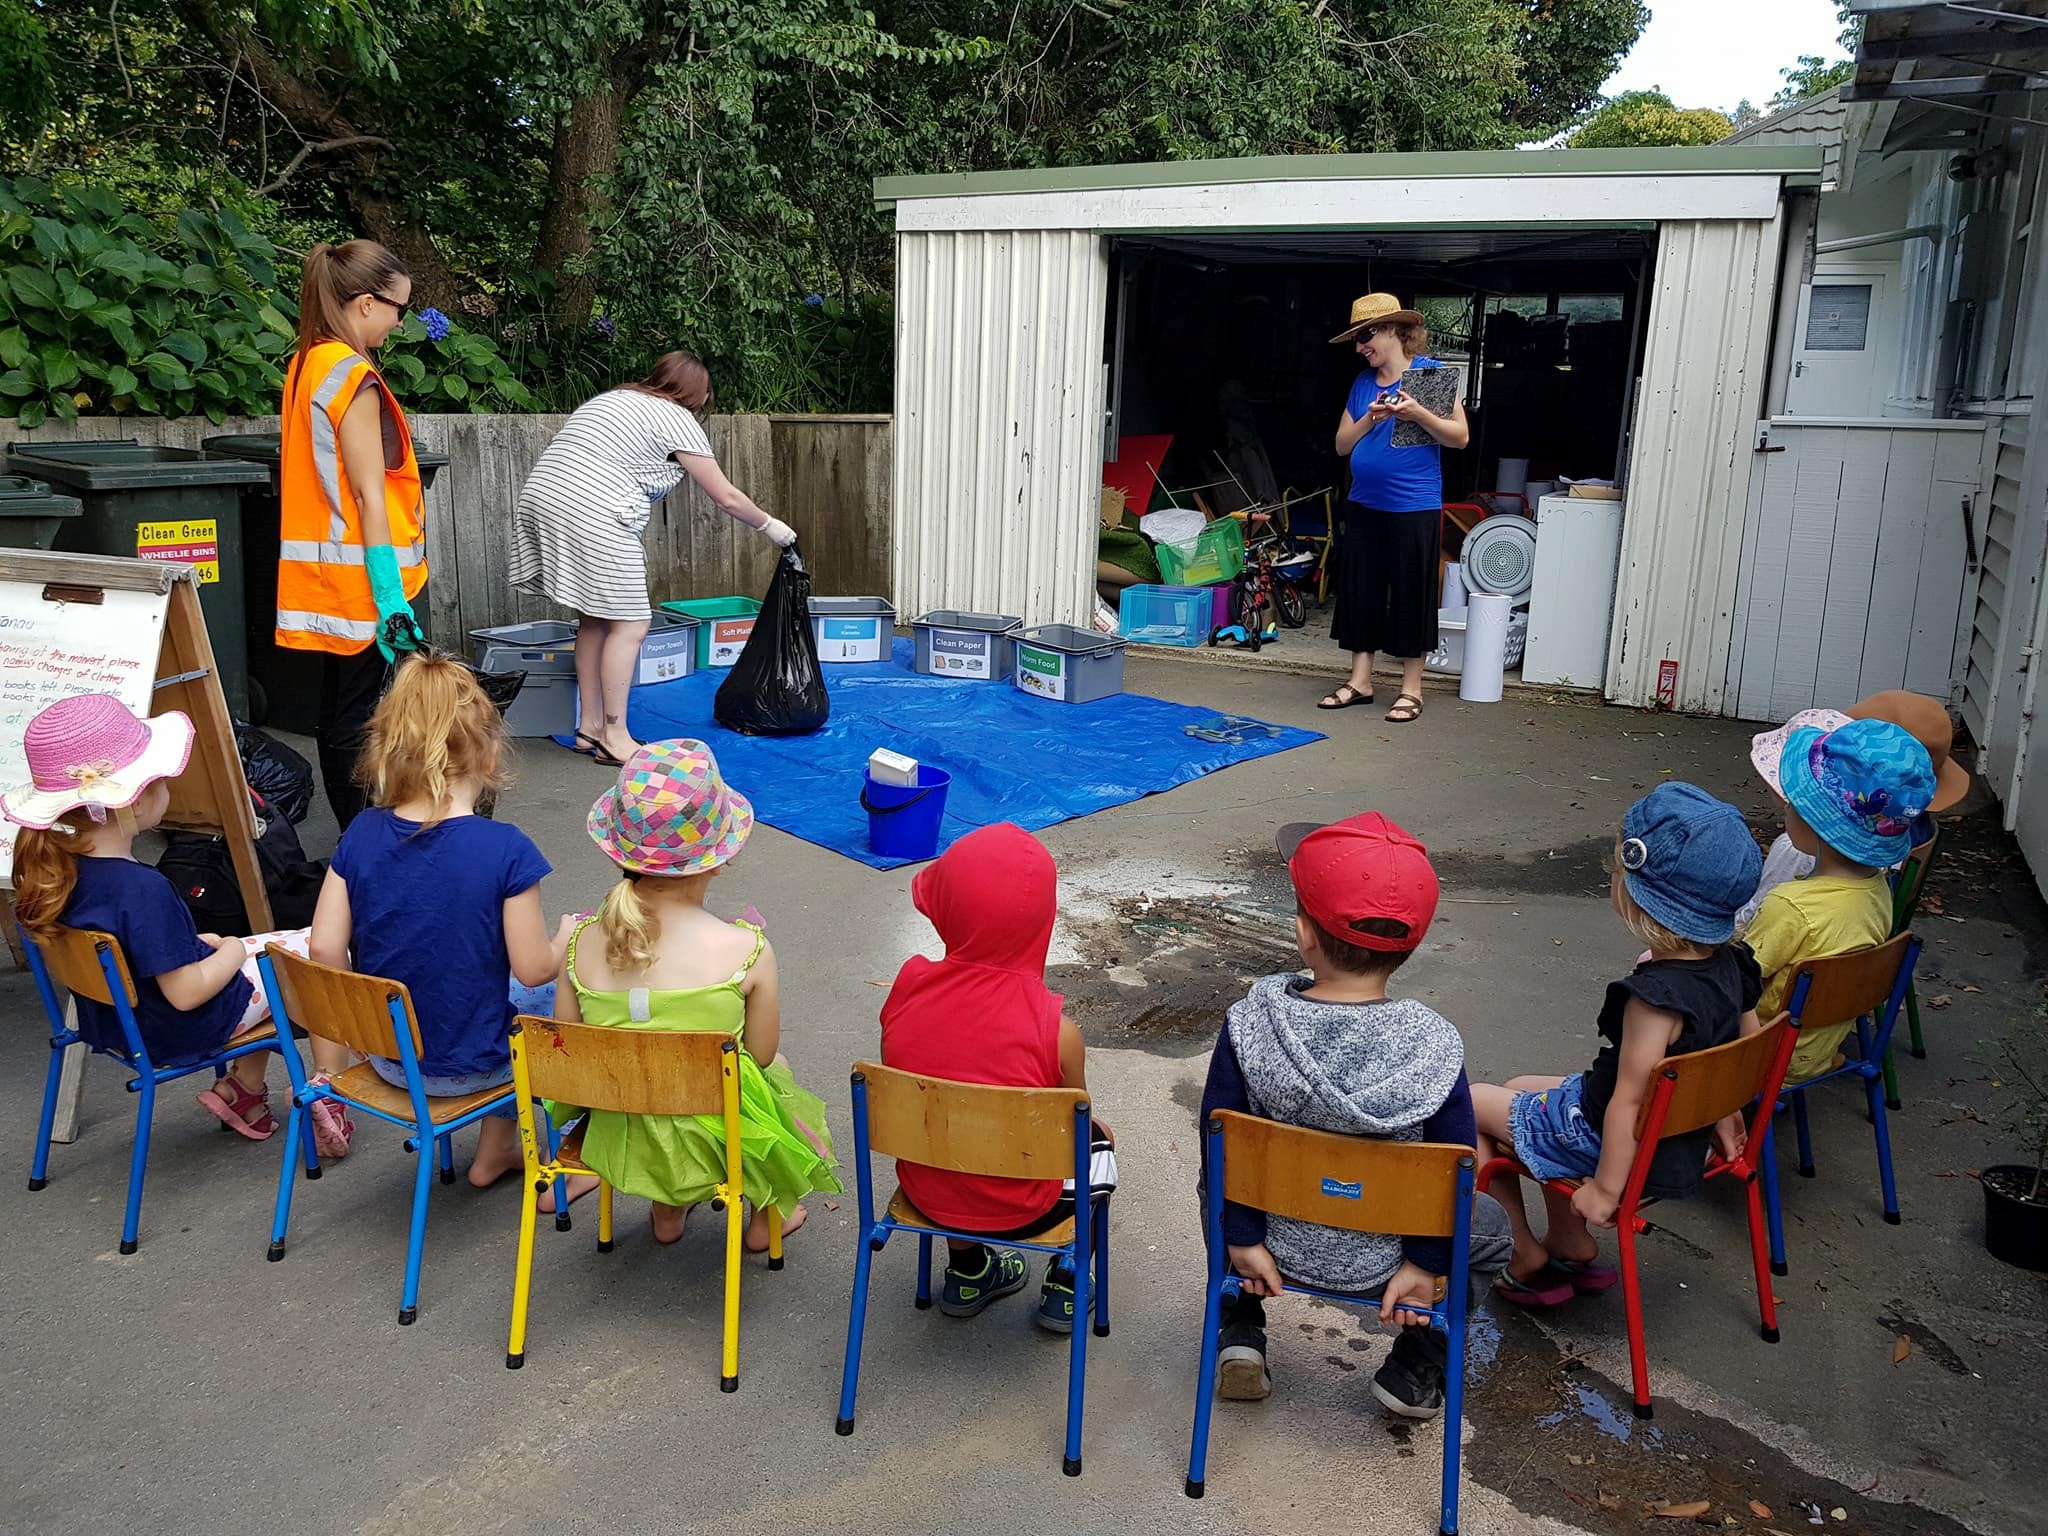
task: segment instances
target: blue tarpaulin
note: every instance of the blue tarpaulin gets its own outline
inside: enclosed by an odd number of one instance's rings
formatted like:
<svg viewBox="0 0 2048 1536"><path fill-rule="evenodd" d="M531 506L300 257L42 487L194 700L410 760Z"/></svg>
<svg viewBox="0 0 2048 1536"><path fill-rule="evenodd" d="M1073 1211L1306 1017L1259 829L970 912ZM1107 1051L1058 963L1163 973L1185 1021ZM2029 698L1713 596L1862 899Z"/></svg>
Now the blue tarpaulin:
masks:
<svg viewBox="0 0 2048 1536"><path fill-rule="evenodd" d="M752 800L759 821L879 869L911 862L869 852L867 817L859 802L869 755L884 746L952 774L939 850L984 825L1007 821L1033 831L1178 786L1223 768L1323 739L1318 733L1219 715L1213 711L1125 693L1079 706L1027 697L1010 685L917 675L910 670L911 642L898 639L891 662L826 667L833 707L821 732L799 737L747 737L727 730L713 719L713 697L728 674L720 669L631 690L626 724L641 741L690 736L710 744L729 783Z"/></svg>

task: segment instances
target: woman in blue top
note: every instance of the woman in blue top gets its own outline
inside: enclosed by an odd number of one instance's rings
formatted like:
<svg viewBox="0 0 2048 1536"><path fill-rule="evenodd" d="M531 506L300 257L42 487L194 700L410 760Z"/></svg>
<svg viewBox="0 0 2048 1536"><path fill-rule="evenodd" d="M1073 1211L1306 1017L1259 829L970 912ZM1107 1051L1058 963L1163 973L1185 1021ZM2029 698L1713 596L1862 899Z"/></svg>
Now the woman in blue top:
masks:
<svg viewBox="0 0 2048 1536"><path fill-rule="evenodd" d="M1402 689L1385 719L1398 723L1413 721L1422 712L1421 679L1424 657L1437 646L1442 502L1441 448L1464 448L1470 435L1462 402L1454 400L1449 416L1434 414L1399 386L1408 369L1440 366L1419 353L1428 341L1423 317L1390 294L1374 292L1353 302L1350 327L1331 340L1337 345L1350 340L1366 365L1352 386L1335 438L1336 451L1350 458L1351 484L1340 537L1333 639L1352 656L1350 676L1318 703L1323 709L1373 703L1373 654L1383 649L1403 662Z"/></svg>

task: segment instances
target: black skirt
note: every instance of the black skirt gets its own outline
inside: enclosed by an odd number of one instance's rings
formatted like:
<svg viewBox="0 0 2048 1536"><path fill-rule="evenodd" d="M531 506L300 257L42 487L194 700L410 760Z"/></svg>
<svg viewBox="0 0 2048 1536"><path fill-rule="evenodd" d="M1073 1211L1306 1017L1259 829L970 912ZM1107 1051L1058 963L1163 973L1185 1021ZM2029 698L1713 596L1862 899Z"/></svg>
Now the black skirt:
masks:
<svg viewBox="0 0 2048 1536"><path fill-rule="evenodd" d="M1346 652L1384 652L1398 659L1427 656L1439 643L1438 618L1441 514L1439 510L1389 512L1348 502L1343 507L1332 631L1333 640Z"/></svg>

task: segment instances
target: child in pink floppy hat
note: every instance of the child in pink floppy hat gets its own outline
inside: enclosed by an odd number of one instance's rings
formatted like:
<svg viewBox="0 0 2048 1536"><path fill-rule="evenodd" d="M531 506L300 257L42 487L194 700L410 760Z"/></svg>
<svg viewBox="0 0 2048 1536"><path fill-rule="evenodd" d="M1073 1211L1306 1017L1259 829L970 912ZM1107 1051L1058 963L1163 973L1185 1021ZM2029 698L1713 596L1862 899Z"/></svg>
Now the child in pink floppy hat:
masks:
<svg viewBox="0 0 2048 1536"><path fill-rule="evenodd" d="M569 940L555 1017L626 1029L718 1031L739 1039L743 1190L753 1213L743 1242L751 1252L768 1248L772 1220L788 1235L804 1224L806 1194L839 1191L822 1101L797 1085L779 1048L781 1021L776 957L756 922L722 920L706 908L709 885L743 848L755 821L750 802L727 786L710 749L696 740L668 740L641 745L622 765L617 784L594 803L587 822L590 836L623 873L594 916L577 924ZM723 1135L716 1118L626 1114L590 1111L581 1156L615 1189L651 1200L653 1235L663 1245L680 1239L689 1207L710 1198L724 1177ZM571 1200L596 1185L594 1177L569 1180ZM578 1108L550 1106L557 1124L566 1124Z"/></svg>
<svg viewBox="0 0 2048 1536"><path fill-rule="evenodd" d="M23 740L31 781L0 792L0 810L16 827L12 873L17 917L33 939L48 940L63 928L107 931L119 942L135 982L135 1022L152 1065L166 1068L201 1060L269 1019L267 1002L254 983L254 955L272 941L305 953L306 929L241 938L199 933L189 910L167 878L133 856L136 837L160 824L170 805L169 783L186 767L194 735L190 719L176 711L141 720L112 694L84 694L52 703L30 721ZM234 1059L225 1075L198 1097L201 1105L246 1138L264 1140L276 1129L264 1081L268 1052L258 1051ZM91 1049L129 1059L130 1048L114 1007L82 997L76 999L80 1034Z"/></svg>

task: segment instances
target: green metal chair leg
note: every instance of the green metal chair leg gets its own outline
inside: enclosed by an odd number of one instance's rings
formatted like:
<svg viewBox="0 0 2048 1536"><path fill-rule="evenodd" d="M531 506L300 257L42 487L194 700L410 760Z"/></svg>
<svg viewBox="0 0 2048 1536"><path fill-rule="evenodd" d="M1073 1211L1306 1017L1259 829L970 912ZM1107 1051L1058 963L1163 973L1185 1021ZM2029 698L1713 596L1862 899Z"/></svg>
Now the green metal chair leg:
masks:
<svg viewBox="0 0 2048 1536"><path fill-rule="evenodd" d="M1885 1101L1887 1109L1896 1110L1901 1107L1898 1092L1892 1051L1888 1048L1885 1053L1882 1065L1882 1070Z"/></svg>
<svg viewBox="0 0 2048 1536"><path fill-rule="evenodd" d="M1906 999L1906 1007L1909 1030L1911 1055L1916 1059L1925 1059L1926 1052L1924 1047L1916 988L1909 987Z"/></svg>

